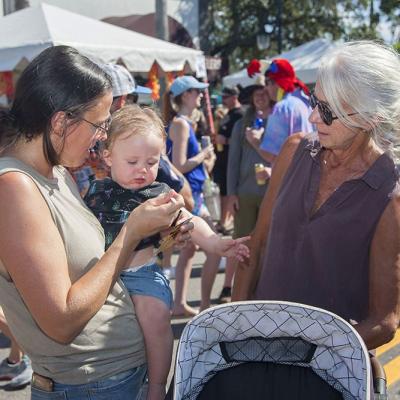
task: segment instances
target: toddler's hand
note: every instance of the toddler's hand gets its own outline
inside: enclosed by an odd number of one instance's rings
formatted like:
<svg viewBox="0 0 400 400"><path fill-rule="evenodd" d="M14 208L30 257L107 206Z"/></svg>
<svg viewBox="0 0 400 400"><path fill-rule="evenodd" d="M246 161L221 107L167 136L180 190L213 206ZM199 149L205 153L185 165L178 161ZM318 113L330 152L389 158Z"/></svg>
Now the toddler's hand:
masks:
<svg viewBox="0 0 400 400"><path fill-rule="evenodd" d="M250 240L250 236L246 236L248 237L244 237L236 239L230 239L220 238L218 245L218 252L221 256L230 257L235 257L238 261L242 262L249 257L250 253L249 248L243 243Z"/></svg>

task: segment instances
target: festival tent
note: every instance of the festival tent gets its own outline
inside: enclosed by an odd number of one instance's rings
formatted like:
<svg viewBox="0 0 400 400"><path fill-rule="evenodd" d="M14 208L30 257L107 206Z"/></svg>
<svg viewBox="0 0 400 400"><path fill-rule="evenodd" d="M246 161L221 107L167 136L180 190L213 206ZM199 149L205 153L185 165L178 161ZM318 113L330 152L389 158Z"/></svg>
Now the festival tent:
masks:
<svg viewBox="0 0 400 400"><path fill-rule="evenodd" d="M283 58L289 60L295 69L297 77L306 83L309 84L315 83L316 79L317 70L322 57L328 52L337 46L339 42L333 42L327 39L319 38L306 43L281 54L271 58L270 60L277 58ZM246 69L240 71L223 78L223 86L232 87L239 84L244 87L254 83L252 79L248 77Z"/></svg>
<svg viewBox="0 0 400 400"><path fill-rule="evenodd" d="M141 72L148 72L156 61L164 72L184 70L186 63L194 72L203 55L201 51L177 45L84 16L56 7L42 3L38 6L26 8L0 18L0 71L11 71L24 58L31 60L45 48L56 45L67 45L75 47L81 52L96 61L104 63L122 61L130 71Z"/></svg>

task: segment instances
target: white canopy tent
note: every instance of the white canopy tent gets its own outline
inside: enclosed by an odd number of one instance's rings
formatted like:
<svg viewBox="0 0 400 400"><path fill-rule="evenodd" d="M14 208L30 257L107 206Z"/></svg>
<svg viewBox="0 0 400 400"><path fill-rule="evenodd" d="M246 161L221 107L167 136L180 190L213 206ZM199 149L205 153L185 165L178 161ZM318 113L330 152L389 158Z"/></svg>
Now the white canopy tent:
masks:
<svg viewBox="0 0 400 400"><path fill-rule="evenodd" d="M296 72L297 77L304 82L308 84L315 83L317 71L322 57L329 51L337 46L337 42L332 42L327 39L316 39L306 43L274 57L270 59L276 58L284 58L291 62ZM248 77L246 69L240 71L223 78L223 85L225 86L232 87L240 84L244 87L252 84L253 80Z"/></svg>
<svg viewBox="0 0 400 400"><path fill-rule="evenodd" d="M164 71L178 71L183 69L187 63L192 71L196 71L196 66L204 55L201 51L177 45L93 19L42 3L38 6L27 8L0 18L0 71L12 70L24 57L30 61L45 48L56 45L67 45L75 47L81 52L96 61L104 63L115 62L120 59L130 71L141 72L148 72L155 60Z"/></svg>

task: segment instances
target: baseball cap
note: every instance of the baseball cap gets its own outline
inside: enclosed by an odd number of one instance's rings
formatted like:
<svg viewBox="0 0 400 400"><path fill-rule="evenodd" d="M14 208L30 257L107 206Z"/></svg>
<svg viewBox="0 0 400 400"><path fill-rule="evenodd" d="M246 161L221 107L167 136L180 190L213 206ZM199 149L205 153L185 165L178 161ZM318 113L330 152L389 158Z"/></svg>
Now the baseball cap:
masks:
<svg viewBox="0 0 400 400"><path fill-rule="evenodd" d="M118 64L108 63L101 66L104 71L111 77L113 90L113 97L117 97L134 93L139 94L152 94L152 89L137 85L133 77L129 71L123 66Z"/></svg>
<svg viewBox="0 0 400 400"><path fill-rule="evenodd" d="M208 83L204 83L200 82L195 78L192 76L184 76L176 78L170 87L170 91L174 97L175 97L191 89L197 89L201 90L206 89L209 85Z"/></svg>

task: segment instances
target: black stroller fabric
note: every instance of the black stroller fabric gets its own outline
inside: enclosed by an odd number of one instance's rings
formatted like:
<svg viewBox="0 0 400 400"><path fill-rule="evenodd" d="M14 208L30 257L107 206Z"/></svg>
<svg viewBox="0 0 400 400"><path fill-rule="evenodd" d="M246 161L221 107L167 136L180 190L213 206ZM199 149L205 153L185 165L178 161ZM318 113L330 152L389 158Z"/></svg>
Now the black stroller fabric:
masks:
<svg viewBox="0 0 400 400"><path fill-rule="evenodd" d="M303 400L343 400L342 395L318 376L309 368L265 362L250 362L220 371L206 383L197 398L199 400Z"/></svg>

